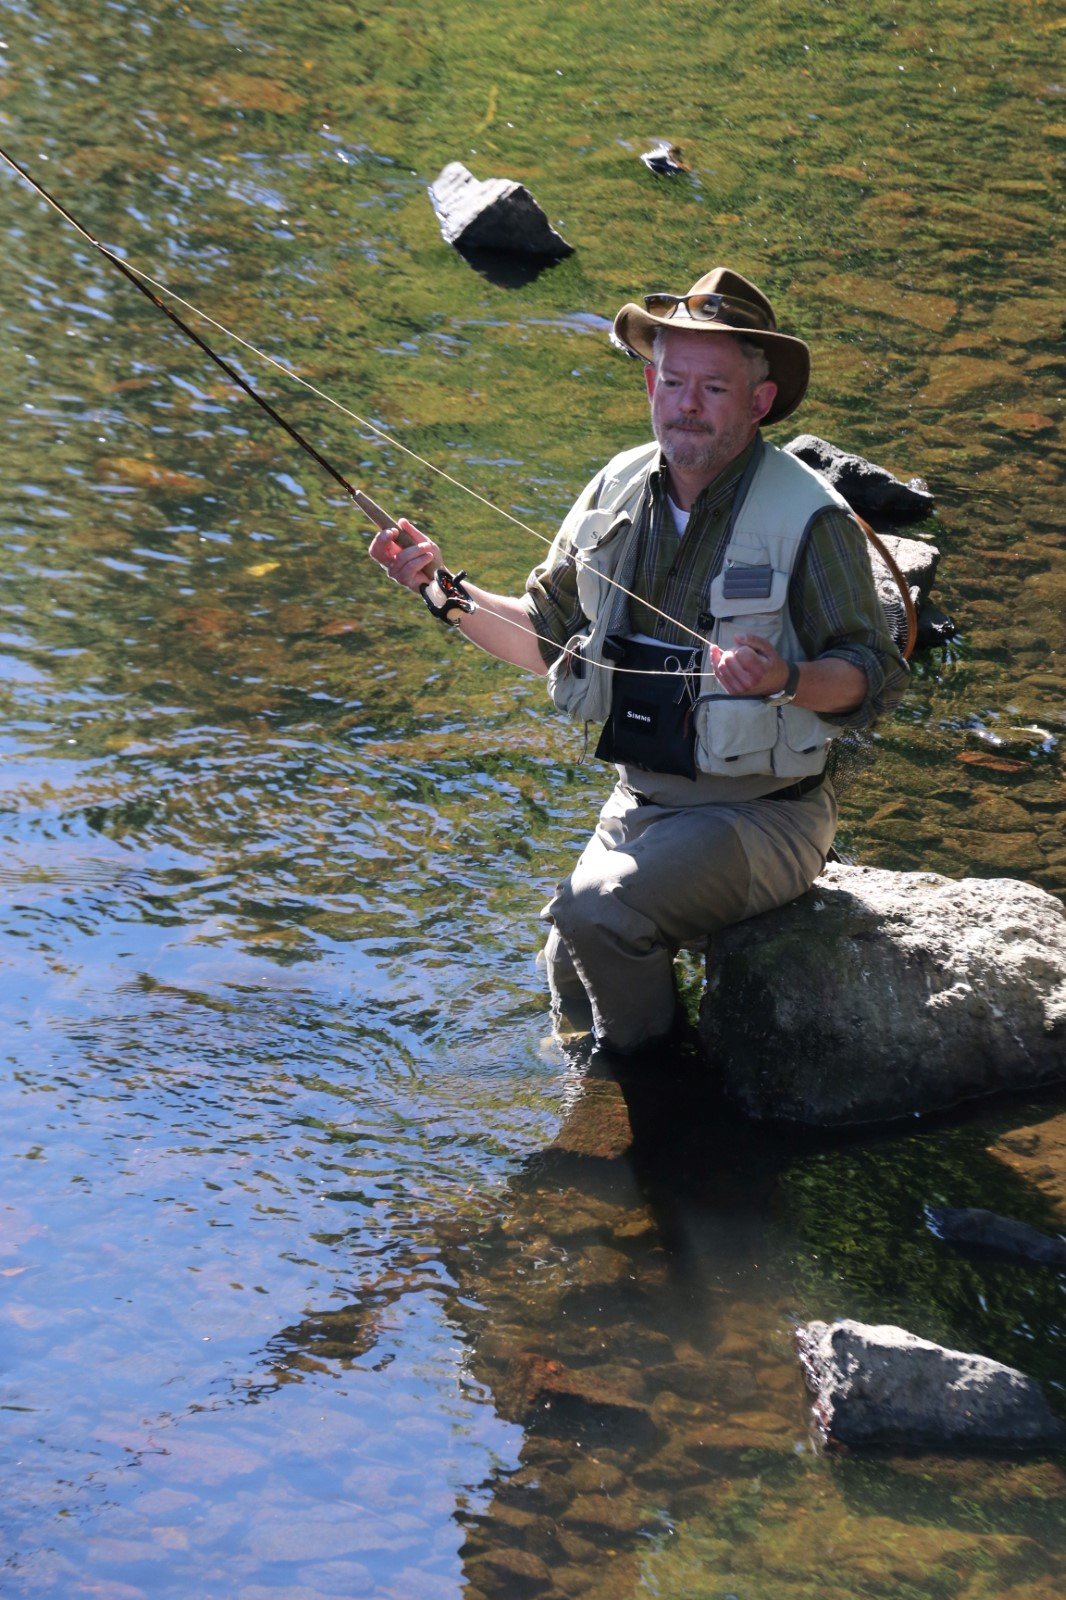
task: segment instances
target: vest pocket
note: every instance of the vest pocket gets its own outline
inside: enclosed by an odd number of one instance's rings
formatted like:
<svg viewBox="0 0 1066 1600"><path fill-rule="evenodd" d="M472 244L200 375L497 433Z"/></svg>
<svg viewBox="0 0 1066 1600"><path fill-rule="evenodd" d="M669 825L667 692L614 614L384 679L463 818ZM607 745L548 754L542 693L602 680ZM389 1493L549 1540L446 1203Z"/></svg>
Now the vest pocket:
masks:
<svg viewBox="0 0 1066 1600"><path fill-rule="evenodd" d="M605 722L610 710L614 668L608 663L597 664L598 645L593 647L593 630L572 636L567 642L566 650L549 669L547 679L549 694L556 708L577 720L588 722Z"/></svg>
<svg viewBox="0 0 1066 1600"><path fill-rule="evenodd" d="M611 597L612 587L603 576L603 568L608 565L613 566L613 557L604 557L599 554L625 529L632 525L628 511L613 511L609 509L594 509L585 513L574 534L573 552L576 569L576 585L578 600L585 617L595 618Z"/></svg>
<svg viewBox="0 0 1066 1600"><path fill-rule="evenodd" d="M695 707L697 765L701 770L738 776L772 770L769 753L775 744L778 732L778 708L759 700L725 698L706 699Z"/></svg>
<svg viewBox="0 0 1066 1600"><path fill-rule="evenodd" d="M710 609L718 621L714 640L724 649L733 648L737 633L750 633L777 640L781 627L781 615L787 600L789 573L771 569L765 564L742 565L734 562L717 575L710 587Z"/></svg>
<svg viewBox="0 0 1066 1600"><path fill-rule="evenodd" d="M791 704L780 708L780 737L773 753L773 769L776 775L783 777L802 778L812 776L824 770L830 741L841 731L834 725L823 721L815 712Z"/></svg>

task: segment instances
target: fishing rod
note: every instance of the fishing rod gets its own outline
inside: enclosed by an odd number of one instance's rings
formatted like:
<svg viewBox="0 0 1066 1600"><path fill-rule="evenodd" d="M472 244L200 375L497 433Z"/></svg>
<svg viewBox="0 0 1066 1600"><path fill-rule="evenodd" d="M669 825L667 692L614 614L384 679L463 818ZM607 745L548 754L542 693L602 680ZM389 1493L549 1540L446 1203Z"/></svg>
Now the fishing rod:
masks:
<svg viewBox="0 0 1066 1600"><path fill-rule="evenodd" d="M395 544L406 547L419 543L365 492L355 487L296 427L288 422L226 359L217 353L185 320L154 291L153 284L222 332L323 399L508 520L549 546L553 541L394 438L280 362L255 347L180 296L130 264L105 246L17 161L0 146L0 158L157 308L305 451L332 478L379 531L391 531ZM915 610L908 586L895 561L867 523L855 517L888 568L899 589L906 618L907 637L902 653L908 658L914 647L917 631ZM706 642L700 633L646 601L650 610L702 644ZM609 670L600 663L586 662L604 670L650 677L665 675L654 670L626 669L615 663ZM606 580L609 586L633 600L638 597L614 578ZM569 646L562 646L561 655L575 656ZM506 618L497 618L519 629L523 625Z"/></svg>
<svg viewBox="0 0 1066 1600"><path fill-rule="evenodd" d="M345 492L370 521L381 531L393 529L395 542L405 546L417 543L405 530L397 528L395 521L372 498L356 487L293 425L284 418L224 357L219 354L170 306L119 257L104 245L57 200L19 163L0 147L0 158L26 182L88 242L121 272L124 276L154 307L160 311L304 450Z"/></svg>
<svg viewBox="0 0 1066 1600"><path fill-rule="evenodd" d="M347 415L498 514L550 547L553 541L387 433L376 424L362 417L332 396L234 332L154 278L110 251L24 168L0 146L0 158L90 244L111 263L158 309L298 443L342 488L378 529L391 532L395 544L407 547L419 543L364 492L357 489L229 363L152 290L158 288L213 327ZM648 608L703 644L702 635L651 604ZM632 598L636 597L615 579L606 579L609 586ZM592 662L598 669L622 673L634 670ZM455 584L456 579L439 568L438 582ZM528 632L522 624L505 617L497 618L514 628ZM578 654L567 645L559 653L570 658ZM638 675L661 676L659 672L643 671Z"/></svg>

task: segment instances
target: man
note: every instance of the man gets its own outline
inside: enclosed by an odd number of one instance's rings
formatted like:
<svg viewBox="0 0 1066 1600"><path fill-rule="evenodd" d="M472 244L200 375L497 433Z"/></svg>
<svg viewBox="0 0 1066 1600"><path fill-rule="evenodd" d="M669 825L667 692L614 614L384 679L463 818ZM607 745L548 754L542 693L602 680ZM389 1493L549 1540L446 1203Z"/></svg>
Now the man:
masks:
<svg viewBox="0 0 1066 1600"><path fill-rule="evenodd" d="M553 702L578 722L604 724L596 754L617 765L618 782L581 857L544 912L552 926L545 952L555 1009L575 1025L588 1024L601 1045L629 1055L668 1035L678 1014L672 963L680 946L797 897L821 871L835 831L837 801L823 771L831 740L849 727L867 726L901 698L907 669L888 632L877 597L865 538L840 496L805 465L762 440L760 427L790 415L807 391L810 352L801 340L779 332L770 302L754 285L730 269L714 268L684 296L659 294L622 308L614 324L616 341L643 358L655 443L616 456L585 488L520 599L494 595L450 577L437 546L401 519L407 549L389 532L375 538L370 553L398 583L421 593L431 611L490 653L547 677Z"/></svg>

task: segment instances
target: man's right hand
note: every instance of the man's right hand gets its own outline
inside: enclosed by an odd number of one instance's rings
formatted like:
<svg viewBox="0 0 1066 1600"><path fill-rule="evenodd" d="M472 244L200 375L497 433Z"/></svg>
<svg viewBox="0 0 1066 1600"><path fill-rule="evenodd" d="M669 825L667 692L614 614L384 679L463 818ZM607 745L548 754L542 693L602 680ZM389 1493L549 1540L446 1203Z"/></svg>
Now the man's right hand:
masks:
<svg viewBox="0 0 1066 1600"><path fill-rule="evenodd" d="M397 527L379 532L369 545L369 554L388 574L392 580L417 593L422 586L433 579L436 569L444 564L440 548L405 518L399 518ZM399 529L414 542L406 545L398 544L396 535Z"/></svg>

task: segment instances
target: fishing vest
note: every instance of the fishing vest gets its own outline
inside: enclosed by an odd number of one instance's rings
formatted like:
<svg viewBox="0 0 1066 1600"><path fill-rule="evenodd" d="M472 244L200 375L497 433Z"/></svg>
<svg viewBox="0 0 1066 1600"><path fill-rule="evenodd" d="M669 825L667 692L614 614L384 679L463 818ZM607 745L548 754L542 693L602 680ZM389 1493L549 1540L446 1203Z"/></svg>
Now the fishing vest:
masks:
<svg viewBox="0 0 1066 1600"><path fill-rule="evenodd" d="M792 623L788 602L791 578L813 518L830 507L848 511L847 503L829 484L797 458L761 440L735 496L728 540L721 569L710 583L702 606L715 619L707 641L729 650L737 633L755 633L767 639L787 661L808 659ZM566 549L575 561L578 600L586 623L548 672L548 689L554 704L576 722L604 722L611 710L613 668L603 649L609 636L630 633L627 590L633 587L640 545L638 509L660 451L657 442L616 455L580 496L560 529L556 548ZM702 772L722 776L758 775L800 778L823 771L830 742L843 730L806 708L726 695L719 687L704 646L699 697L694 705L696 766Z"/></svg>

